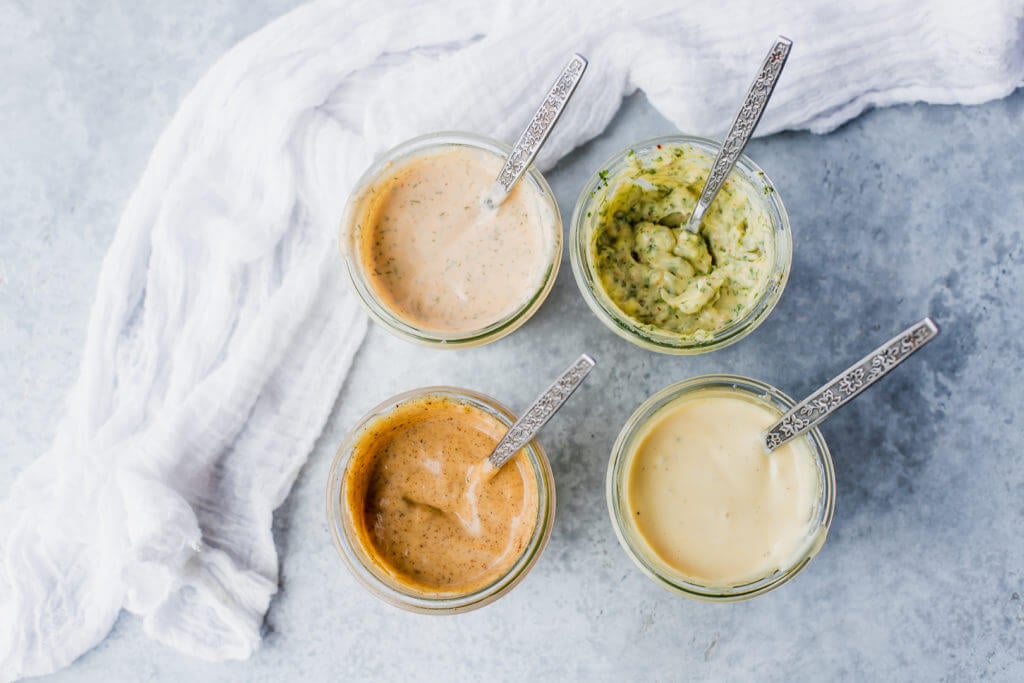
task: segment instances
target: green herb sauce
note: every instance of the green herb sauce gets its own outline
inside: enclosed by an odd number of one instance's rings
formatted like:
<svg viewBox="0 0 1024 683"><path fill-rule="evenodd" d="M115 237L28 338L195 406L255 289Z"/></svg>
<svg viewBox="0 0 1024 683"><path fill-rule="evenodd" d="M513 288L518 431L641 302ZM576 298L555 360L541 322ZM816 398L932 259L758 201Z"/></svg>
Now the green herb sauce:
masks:
<svg viewBox="0 0 1024 683"><path fill-rule="evenodd" d="M648 327L702 340L745 316L762 296L770 279L774 254L773 228L763 196L735 174L726 182L704 217L699 235L687 232L684 226L698 199L712 159L687 145L628 155L623 167L612 174L604 173L595 197L597 208L590 219L592 229L591 258L598 279L608 298L627 316Z"/></svg>

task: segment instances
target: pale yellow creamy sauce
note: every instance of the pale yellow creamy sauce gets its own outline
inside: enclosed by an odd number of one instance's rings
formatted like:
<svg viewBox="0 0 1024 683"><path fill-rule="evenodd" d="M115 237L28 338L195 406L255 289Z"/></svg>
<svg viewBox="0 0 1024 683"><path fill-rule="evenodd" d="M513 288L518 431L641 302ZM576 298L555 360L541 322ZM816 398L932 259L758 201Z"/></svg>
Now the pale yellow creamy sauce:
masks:
<svg viewBox="0 0 1024 683"><path fill-rule="evenodd" d="M797 439L767 455L759 437L781 414L763 403L728 392L708 390L684 397L663 409L643 433L628 468L626 483L626 509L638 535L661 563L690 582L711 587L742 585L791 567L810 546L821 488L815 457L806 439Z"/></svg>
<svg viewBox="0 0 1024 683"><path fill-rule="evenodd" d="M357 250L367 281L380 301L399 318L420 329L445 333L465 333L483 329L512 315L537 293L550 269L555 241L555 215L539 189L527 178L519 182L497 210L482 208L481 199L493 185L504 159L485 150L453 146L415 155L395 163L364 191L357 223Z"/></svg>

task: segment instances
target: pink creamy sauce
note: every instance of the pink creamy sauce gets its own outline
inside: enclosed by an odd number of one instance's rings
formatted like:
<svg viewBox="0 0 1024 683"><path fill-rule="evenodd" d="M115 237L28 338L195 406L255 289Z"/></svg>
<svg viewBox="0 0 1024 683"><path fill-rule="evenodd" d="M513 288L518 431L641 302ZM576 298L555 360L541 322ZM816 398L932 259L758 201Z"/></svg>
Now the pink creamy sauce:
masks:
<svg viewBox="0 0 1024 683"><path fill-rule="evenodd" d="M482 208L481 200L492 186L504 160L491 152L467 147L453 146L417 154L393 163L366 188L360 200L355 242L364 275L379 301L397 317L418 329L443 333L468 333L483 329L514 314L542 288L551 263L557 222L550 203L528 177L520 181L497 210Z"/></svg>

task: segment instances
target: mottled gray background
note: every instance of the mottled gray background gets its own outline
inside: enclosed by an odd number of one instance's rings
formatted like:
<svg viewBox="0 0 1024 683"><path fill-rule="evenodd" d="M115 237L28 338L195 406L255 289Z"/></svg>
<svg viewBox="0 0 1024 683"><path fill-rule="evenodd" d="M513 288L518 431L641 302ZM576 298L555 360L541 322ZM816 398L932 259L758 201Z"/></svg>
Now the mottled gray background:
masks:
<svg viewBox="0 0 1024 683"><path fill-rule="evenodd" d="M414 349L373 329L316 448L275 522L283 583L269 610L263 647L248 661L213 665L182 656L146 640L135 617L123 616L108 639L53 680L263 681L392 678L792 679L1024 680L1024 479L1021 372L1024 281L1021 218L1024 214L1024 90L1003 101L970 108L914 105L872 112L830 135L784 134L754 142L748 151L773 178L791 214L795 241L793 276L778 309L756 334L736 346L699 358L669 358L638 350L605 330L587 310L573 283L567 259L549 301L524 328L496 345L454 353ZM47 447L75 375L97 274L121 210L175 104L225 49L294 4L284 0L5 2L0 5L0 431L0 497L17 472ZM838 468L838 503L830 540L801 577L770 595L739 605L706 605L668 594L636 571L616 543L605 510L603 486L607 454L618 428L643 397L673 380L708 371L738 372L769 381L795 396L808 391L884 339L927 313L944 328L939 340L824 426ZM323 486L334 447L357 415L394 392L433 382L472 386L522 408L553 373L584 349L601 361L591 380L543 435L557 478L558 514L550 546L531 575L504 600L473 614L444 618L410 615L378 603L349 578L330 543L323 517ZM630 99L605 135L569 156L549 177L567 217L584 178L625 143L673 130L640 96Z"/></svg>

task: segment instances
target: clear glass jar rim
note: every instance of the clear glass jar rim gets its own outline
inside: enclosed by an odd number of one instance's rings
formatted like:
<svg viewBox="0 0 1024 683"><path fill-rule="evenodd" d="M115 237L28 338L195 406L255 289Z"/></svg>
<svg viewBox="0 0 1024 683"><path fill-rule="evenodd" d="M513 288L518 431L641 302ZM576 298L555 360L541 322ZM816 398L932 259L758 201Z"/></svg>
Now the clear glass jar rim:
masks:
<svg viewBox="0 0 1024 683"><path fill-rule="evenodd" d="M455 333L446 333L421 329L399 317L379 300L365 277L351 241L354 236L353 224L364 190L381 177L383 171L393 163L436 148L461 145L475 148L506 157L511 151L511 147L500 141L474 133L458 131L440 131L411 138L386 151L373 161L354 185L345 206L341 223L340 245L348 276L361 302L374 319L398 336L420 344L442 348L473 346L494 341L514 331L534 314L549 294L559 271L563 246L563 224L557 200L544 175L532 163L522 182L532 182L545 200L554 220L551 226L552 249L545 275L536 291L525 299L521 307L506 317L477 330Z"/></svg>
<svg viewBox="0 0 1024 683"><path fill-rule="evenodd" d="M367 565L357 547L358 543L349 537L345 527L343 497L345 472L353 454L352 447L360 434L376 419L411 401L431 396L441 396L481 408L510 427L515 421L515 414L503 404L486 394L465 388L440 385L413 389L393 396L379 403L360 417L344 438L332 462L328 477L326 500L328 526L336 549L355 578L374 595L387 603L412 611L435 614L464 612L486 605L507 593L530 571L545 548L551 533L555 511L555 489L549 461L543 448L536 438L525 447L535 475L539 502L536 527L521 555L506 574L490 585L466 595L431 597L402 590L385 581Z"/></svg>
<svg viewBox="0 0 1024 683"><path fill-rule="evenodd" d="M790 580L800 572L818 552L826 539L834 514L836 487L834 465L829 448L819 428L815 427L807 432L819 469L822 487L817 528L809 537L808 546L793 566L748 584L726 588L703 586L659 571L658 564L646 558L642 546L633 537L633 529L623 520L621 492L633 440L650 420L685 394L710 388L731 390L770 404L781 410L787 410L797 404L791 397L770 384L741 375L727 374L706 374L685 379L666 386L643 401L630 416L619 433L613 446L606 474L606 501L613 528L622 548L640 570L659 585L691 598L709 601L736 601L752 598L774 589Z"/></svg>

